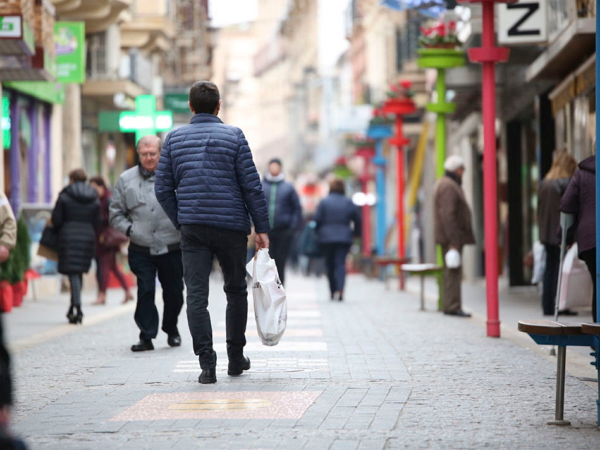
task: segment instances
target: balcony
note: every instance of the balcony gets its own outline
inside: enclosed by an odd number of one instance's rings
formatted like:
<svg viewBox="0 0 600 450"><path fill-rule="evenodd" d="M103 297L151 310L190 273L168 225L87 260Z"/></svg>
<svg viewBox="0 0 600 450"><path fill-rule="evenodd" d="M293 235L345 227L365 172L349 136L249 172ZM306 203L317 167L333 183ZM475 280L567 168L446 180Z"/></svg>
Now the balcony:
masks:
<svg viewBox="0 0 600 450"><path fill-rule="evenodd" d="M33 9L34 0L9 0L0 2L0 55L5 55L16 56L18 61L20 56L32 57L35 52L35 40L32 28L34 16ZM15 58L10 59L15 60Z"/></svg>
<svg viewBox="0 0 600 450"><path fill-rule="evenodd" d="M174 11L171 10L171 3L165 0L144 0L144 2L138 1L135 5L132 20L126 23L121 26L121 46L126 49L135 48L147 51L159 50L166 52L170 50L169 40L175 37L175 24Z"/></svg>
<svg viewBox="0 0 600 450"><path fill-rule="evenodd" d="M85 22L86 33L95 33L104 31L121 17L122 13L128 9L131 5L131 0L52 0L61 19L66 20L81 21Z"/></svg>
<svg viewBox="0 0 600 450"><path fill-rule="evenodd" d="M595 53L595 38L596 26L595 11L591 0L583 0L576 2L571 0L551 1L548 5L549 44L547 48L529 67L526 73L526 78L528 82L536 80L557 80L563 78L575 69L583 60Z"/></svg>

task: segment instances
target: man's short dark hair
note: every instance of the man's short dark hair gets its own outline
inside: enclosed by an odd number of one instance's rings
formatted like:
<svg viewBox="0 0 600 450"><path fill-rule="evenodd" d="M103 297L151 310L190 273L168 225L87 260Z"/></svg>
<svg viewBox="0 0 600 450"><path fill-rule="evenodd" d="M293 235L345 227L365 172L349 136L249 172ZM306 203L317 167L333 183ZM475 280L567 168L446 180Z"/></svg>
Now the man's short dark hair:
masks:
<svg viewBox="0 0 600 450"><path fill-rule="evenodd" d="M282 167L282 163L281 159L277 158L273 158L269 161L269 165L273 164L277 164L281 167Z"/></svg>
<svg viewBox="0 0 600 450"><path fill-rule="evenodd" d="M220 98L220 94L218 88L214 83L207 81L198 81L192 85L189 95L190 106L196 114L202 113L213 114L217 108Z"/></svg>
<svg viewBox="0 0 600 450"><path fill-rule="evenodd" d="M71 182L86 182L88 177L86 171L82 168L78 169L75 169L69 173L69 178Z"/></svg>

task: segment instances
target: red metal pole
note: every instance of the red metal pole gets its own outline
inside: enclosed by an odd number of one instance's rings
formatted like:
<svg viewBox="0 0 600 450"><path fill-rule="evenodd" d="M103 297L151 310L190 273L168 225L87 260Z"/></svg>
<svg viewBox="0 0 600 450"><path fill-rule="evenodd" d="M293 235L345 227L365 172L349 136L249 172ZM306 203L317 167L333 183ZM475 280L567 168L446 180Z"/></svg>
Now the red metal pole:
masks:
<svg viewBox="0 0 600 450"><path fill-rule="evenodd" d="M496 139L495 123L496 119L495 84L495 61L484 61L483 66L483 99L484 151L484 230L486 246L485 262L487 305L487 337L500 337L498 285L498 239L497 186ZM482 6L483 19L482 28L482 49L492 49L495 43L494 16L494 3L490 1L483 1Z"/></svg>

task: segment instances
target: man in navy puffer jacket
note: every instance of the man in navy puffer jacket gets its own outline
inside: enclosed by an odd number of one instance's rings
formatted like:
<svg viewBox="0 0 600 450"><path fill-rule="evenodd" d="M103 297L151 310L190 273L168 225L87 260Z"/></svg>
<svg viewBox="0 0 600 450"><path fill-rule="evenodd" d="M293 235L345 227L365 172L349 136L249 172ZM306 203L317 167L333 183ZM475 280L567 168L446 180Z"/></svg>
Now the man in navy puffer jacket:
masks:
<svg viewBox="0 0 600 450"><path fill-rule="evenodd" d="M268 248L269 222L267 204L250 149L242 131L238 128L224 124L217 116L221 103L217 86L211 82L199 81L191 87L189 97L190 108L194 114L190 125L175 130L168 135L163 146L155 184L156 197L176 228L181 229L181 245L187 294L187 315L195 353L199 358L202 371L198 381L204 384L216 382L216 354L213 349L211 321L208 309L208 288L213 256L217 257L223 271L227 300L226 321L228 365L228 374L235 376L250 368L250 360L243 355L248 310L245 262L246 258L247 236L251 231L250 215L257 234L255 240L257 248Z"/></svg>

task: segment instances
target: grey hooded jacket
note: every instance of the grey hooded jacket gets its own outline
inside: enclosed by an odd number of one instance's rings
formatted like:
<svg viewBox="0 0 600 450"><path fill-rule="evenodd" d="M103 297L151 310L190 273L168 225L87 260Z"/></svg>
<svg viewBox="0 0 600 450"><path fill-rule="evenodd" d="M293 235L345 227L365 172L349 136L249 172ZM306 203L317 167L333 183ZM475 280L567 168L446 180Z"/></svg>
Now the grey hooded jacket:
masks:
<svg viewBox="0 0 600 450"><path fill-rule="evenodd" d="M149 248L152 255L159 255L169 253L180 241L180 232L174 226L157 200L155 193L155 173L150 174L137 166L124 172L115 186L109 207L110 225L122 233L129 235L132 244L143 247Z"/></svg>

